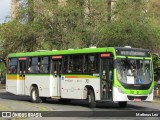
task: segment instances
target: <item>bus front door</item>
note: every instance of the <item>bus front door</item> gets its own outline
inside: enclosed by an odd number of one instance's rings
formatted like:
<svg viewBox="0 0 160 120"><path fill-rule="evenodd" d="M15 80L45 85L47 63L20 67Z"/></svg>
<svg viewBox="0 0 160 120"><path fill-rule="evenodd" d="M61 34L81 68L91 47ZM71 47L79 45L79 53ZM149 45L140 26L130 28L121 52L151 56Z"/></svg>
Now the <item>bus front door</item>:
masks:
<svg viewBox="0 0 160 120"><path fill-rule="evenodd" d="M52 60L52 64L53 76L53 96L60 96L60 92L61 80L61 74L62 60L60 59L56 60Z"/></svg>
<svg viewBox="0 0 160 120"><path fill-rule="evenodd" d="M26 62L27 58L19 58L18 63L19 61L19 76L17 82L18 82L18 86L17 91L18 89L18 94L25 95L25 81L26 67Z"/></svg>
<svg viewBox="0 0 160 120"><path fill-rule="evenodd" d="M101 71L100 69L101 73L100 73L101 75L101 99L104 100L112 100L112 93L113 77L113 59L102 58L101 61Z"/></svg>

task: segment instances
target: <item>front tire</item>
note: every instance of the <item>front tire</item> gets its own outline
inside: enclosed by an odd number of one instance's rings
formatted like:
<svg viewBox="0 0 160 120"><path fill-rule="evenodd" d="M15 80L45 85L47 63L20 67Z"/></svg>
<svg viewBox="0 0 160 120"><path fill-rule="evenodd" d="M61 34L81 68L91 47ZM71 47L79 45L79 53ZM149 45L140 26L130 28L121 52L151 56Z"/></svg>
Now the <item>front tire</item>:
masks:
<svg viewBox="0 0 160 120"><path fill-rule="evenodd" d="M125 101L123 102L118 102L119 107L121 108L125 108L127 106L127 102Z"/></svg>
<svg viewBox="0 0 160 120"><path fill-rule="evenodd" d="M95 96L93 90L89 89L88 92L88 97L89 107L91 108L95 108L96 107Z"/></svg>
<svg viewBox="0 0 160 120"><path fill-rule="evenodd" d="M39 92L37 87L33 87L31 91L31 96L33 104L34 103L38 103L42 102L39 96Z"/></svg>

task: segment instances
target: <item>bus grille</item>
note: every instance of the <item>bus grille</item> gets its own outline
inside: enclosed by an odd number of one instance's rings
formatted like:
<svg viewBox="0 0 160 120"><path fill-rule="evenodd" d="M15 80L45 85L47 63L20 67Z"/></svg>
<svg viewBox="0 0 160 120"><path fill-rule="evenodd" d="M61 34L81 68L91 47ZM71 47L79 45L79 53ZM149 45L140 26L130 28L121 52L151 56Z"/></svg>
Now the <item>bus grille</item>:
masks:
<svg viewBox="0 0 160 120"><path fill-rule="evenodd" d="M128 96L130 95L127 96L129 100L133 100L137 98L140 98L142 100L146 100L147 98L147 96Z"/></svg>

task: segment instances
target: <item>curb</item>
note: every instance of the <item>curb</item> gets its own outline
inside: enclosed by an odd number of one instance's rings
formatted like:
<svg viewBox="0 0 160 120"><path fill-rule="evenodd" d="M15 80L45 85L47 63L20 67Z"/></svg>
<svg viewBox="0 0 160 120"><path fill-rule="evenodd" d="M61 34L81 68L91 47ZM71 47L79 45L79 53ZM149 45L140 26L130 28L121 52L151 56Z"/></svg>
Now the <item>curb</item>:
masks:
<svg viewBox="0 0 160 120"><path fill-rule="evenodd" d="M154 97L153 102L156 103L160 103L160 97Z"/></svg>

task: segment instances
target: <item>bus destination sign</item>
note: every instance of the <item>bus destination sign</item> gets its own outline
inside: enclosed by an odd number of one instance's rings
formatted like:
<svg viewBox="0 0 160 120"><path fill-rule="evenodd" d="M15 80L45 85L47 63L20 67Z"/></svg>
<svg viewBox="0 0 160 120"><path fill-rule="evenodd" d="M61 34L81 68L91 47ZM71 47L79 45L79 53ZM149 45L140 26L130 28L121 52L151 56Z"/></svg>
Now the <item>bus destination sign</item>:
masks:
<svg viewBox="0 0 160 120"><path fill-rule="evenodd" d="M117 55L126 56L135 56L148 57L150 56L150 54L148 50L144 51L130 50L117 50Z"/></svg>
<svg viewBox="0 0 160 120"><path fill-rule="evenodd" d="M120 51L121 56L122 55L133 56L145 56L147 54L144 52L132 51Z"/></svg>

